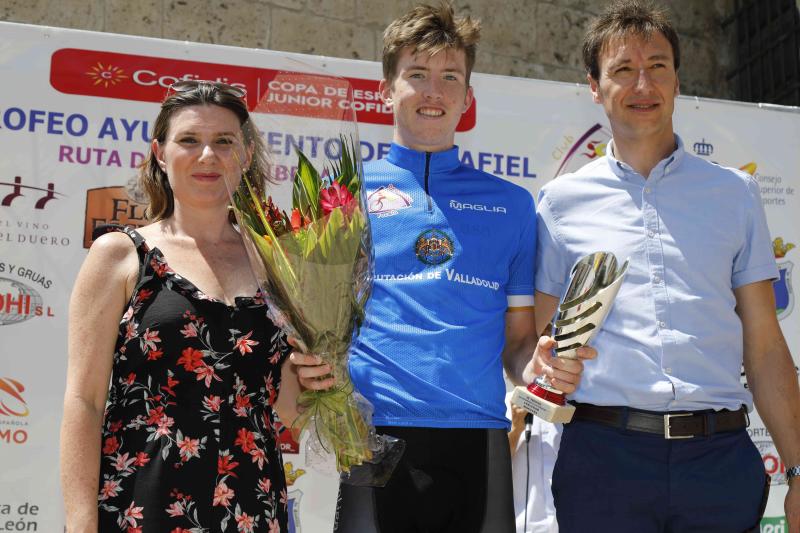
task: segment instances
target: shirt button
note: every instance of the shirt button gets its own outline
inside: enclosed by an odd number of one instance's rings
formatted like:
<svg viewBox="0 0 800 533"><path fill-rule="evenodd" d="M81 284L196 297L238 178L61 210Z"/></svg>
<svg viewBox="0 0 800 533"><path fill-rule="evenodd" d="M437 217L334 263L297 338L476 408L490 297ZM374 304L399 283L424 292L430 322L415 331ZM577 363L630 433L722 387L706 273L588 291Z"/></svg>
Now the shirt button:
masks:
<svg viewBox="0 0 800 533"><path fill-rule="evenodd" d="M656 234L652 231L648 231L647 235L649 236L647 237L653 238L655 235Z"/></svg>
<svg viewBox="0 0 800 533"><path fill-rule="evenodd" d="M659 284L661 281L660 277L656 276L654 276L653 279L653 283L655 284Z"/></svg>
<svg viewBox="0 0 800 533"><path fill-rule="evenodd" d="M666 323L662 321L658 321L657 324L659 328L664 328L666 327Z"/></svg>
<svg viewBox="0 0 800 533"><path fill-rule="evenodd" d="M670 374L672 373L672 369L670 367L666 367L664 370L666 374Z"/></svg>
<svg viewBox="0 0 800 533"><path fill-rule="evenodd" d="M649 193L648 194L652 191L651 190L649 187L644 189L645 193Z"/></svg>

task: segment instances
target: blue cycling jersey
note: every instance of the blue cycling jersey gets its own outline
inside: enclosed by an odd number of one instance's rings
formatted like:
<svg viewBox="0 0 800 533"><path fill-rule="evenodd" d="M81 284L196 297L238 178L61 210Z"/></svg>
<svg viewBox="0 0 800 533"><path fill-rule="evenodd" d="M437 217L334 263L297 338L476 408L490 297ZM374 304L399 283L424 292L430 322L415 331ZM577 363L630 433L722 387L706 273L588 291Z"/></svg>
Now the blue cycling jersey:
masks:
<svg viewBox="0 0 800 533"><path fill-rule="evenodd" d="M508 425L505 413L501 354L504 343L505 313L509 307L532 306L536 221L532 197L525 189L460 163L457 148L435 153L418 152L393 143L386 158L364 166L375 258L375 276L372 296L367 307L367 319L352 347L350 366L353 382L375 408L373 422L377 425L431 427L504 428Z"/></svg>

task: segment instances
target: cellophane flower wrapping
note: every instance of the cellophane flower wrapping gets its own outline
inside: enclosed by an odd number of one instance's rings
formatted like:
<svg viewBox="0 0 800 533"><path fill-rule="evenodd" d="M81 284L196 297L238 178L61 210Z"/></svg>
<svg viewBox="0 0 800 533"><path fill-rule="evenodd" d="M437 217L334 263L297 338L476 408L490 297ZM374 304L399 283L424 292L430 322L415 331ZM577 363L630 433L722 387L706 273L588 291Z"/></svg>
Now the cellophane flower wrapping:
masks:
<svg viewBox="0 0 800 533"><path fill-rule="evenodd" d="M372 251L359 143L354 114L346 104L337 103L337 117L324 108L322 118L313 108L305 114L303 106L287 108L274 93L265 92L255 109L254 120L268 125L263 134L273 147L269 155L271 175L265 178L243 175L238 187L230 187L232 206L256 276L265 294L271 319L299 342L301 351L318 355L331 367L336 383L333 388L325 391L305 390L299 398L300 415L293 426L309 432L309 440L316 440L311 447L334 453L338 472L349 472L352 467L372 459L376 444L369 403L355 390L348 372L348 349L364 318L364 311L372 283ZM325 75L288 72L278 74L270 87L314 87L319 91L335 92L342 101L352 100L352 90L347 80ZM274 148L276 135L293 139L278 150ZM290 201L286 201L288 183L279 176L287 172L292 181ZM269 115L265 121L259 112Z"/></svg>

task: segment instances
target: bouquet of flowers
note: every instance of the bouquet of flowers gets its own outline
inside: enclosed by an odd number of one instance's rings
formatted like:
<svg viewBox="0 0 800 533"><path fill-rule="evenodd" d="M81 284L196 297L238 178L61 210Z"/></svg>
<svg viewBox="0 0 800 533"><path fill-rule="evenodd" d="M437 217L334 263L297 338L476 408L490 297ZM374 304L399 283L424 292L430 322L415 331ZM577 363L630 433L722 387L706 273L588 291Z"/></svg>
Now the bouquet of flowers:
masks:
<svg viewBox="0 0 800 533"><path fill-rule="evenodd" d="M325 448L334 452L338 471L343 472L372 458L370 425L362 414L363 400L356 395L347 368L347 354L353 333L363 321L365 304L371 288L370 234L363 201L360 160L354 140L343 136L339 138L340 157L319 173L302 151L296 150L298 159L292 194L292 208L289 214L277 207L263 185L244 175L233 195L233 207L243 235L261 268L255 270L263 273L259 280L267 292L271 318L298 340L303 351L319 355L332 369L337 385L326 391L304 391L299 401L303 411L295 424L302 429L313 426L313 432Z"/></svg>

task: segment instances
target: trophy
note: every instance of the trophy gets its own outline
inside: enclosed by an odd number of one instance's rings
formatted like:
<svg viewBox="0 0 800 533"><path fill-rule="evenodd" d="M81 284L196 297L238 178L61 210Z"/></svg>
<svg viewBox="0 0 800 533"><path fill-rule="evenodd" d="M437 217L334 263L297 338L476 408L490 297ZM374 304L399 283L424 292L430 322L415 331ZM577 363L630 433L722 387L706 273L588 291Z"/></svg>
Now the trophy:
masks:
<svg viewBox="0 0 800 533"><path fill-rule="evenodd" d="M596 252L585 256L578 260L572 269L569 285L560 303L553 322L552 335L557 344L554 352L554 356L570 359L577 359L577 349L589 343L602 324L620 287L628 266L628 260L618 269L616 257L610 252ZM511 400L514 404L547 421L565 423L571 420L575 407L566 403L564 395L552 386L548 378L543 375L538 377L527 387L515 387Z"/></svg>

